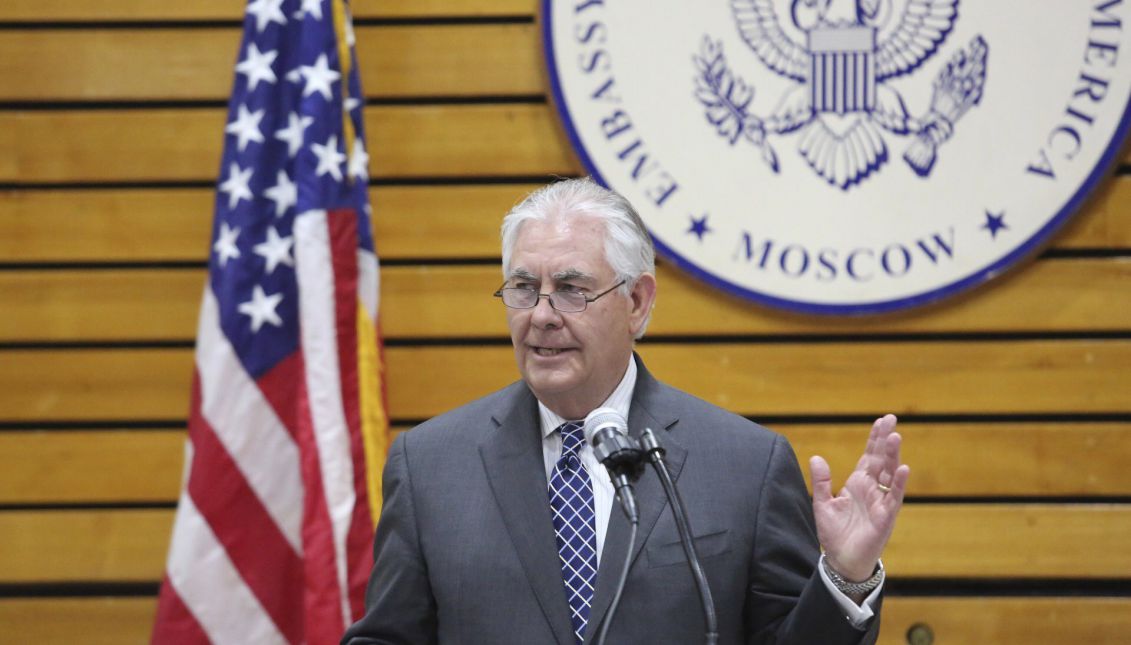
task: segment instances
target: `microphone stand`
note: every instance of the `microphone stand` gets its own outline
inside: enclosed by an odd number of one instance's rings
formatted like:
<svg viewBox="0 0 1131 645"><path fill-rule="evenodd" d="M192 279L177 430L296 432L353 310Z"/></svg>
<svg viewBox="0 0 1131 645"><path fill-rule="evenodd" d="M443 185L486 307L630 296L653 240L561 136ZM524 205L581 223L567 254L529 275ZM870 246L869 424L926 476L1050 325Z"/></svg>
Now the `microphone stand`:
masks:
<svg viewBox="0 0 1131 645"><path fill-rule="evenodd" d="M604 448L598 452L598 458L609 471L616 490L616 496L630 524L630 534L623 564L609 609L601 623L594 645L603 645L623 592L631 562L639 523L639 517L632 484L639 476L643 470L642 453L636 446L636 442L626 435L617 433L616 437L617 443L607 455Z"/></svg>
<svg viewBox="0 0 1131 645"><path fill-rule="evenodd" d="M595 645L603 645L605 641L609 627L616 612L620 601L630 565L639 523L638 518L631 518L630 523L630 535L623 565L615 590L614 596L611 602L609 610L602 621L598 635L595 641Z"/></svg>
<svg viewBox="0 0 1131 645"><path fill-rule="evenodd" d="M663 459L664 450L649 427L644 429L640 442L645 454L657 473L673 511L673 515L686 557L698 590L706 624L705 641L706 645L716 645L718 641L718 629L716 612L707 579L699 559L693 540L685 507Z"/></svg>

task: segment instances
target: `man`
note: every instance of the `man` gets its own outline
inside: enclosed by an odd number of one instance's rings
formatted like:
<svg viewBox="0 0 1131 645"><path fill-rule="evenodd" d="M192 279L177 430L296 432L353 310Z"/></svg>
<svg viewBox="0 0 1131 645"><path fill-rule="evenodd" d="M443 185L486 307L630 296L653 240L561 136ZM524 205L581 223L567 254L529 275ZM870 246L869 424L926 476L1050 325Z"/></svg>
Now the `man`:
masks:
<svg viewBox="0 0 1131 645"><path fill-rule="evenodd" d="M838 496L831 496L829 466L818 456L810 462L815 495L811 503L797 461L784 437L654 380L633 352L633 340L643 335L657 293L652 243L637 214L624 198L585 179L554 183L530 195L505 218L502 232L505 285L495 294L503 299L521 381L426 423L399 437L389 453L384 479L384 505L377 531L365 616L347 631L342 643L575 644L594 640L609 608L628 542L629 522L614 508L610 478L581 439L578 421L598 407L616 408L628 419L630 435L651 427L667 451L666 459L684 500L717 609L720 643L873 643L877 634L881 569L877 564L902 501L910 469L899 463L900 439L890 415L875 422L863 457ZM625 589L608 634L608 643L699 643L705 628L696 591L659 481L650 470L635 485L641 518Z"/></svg>

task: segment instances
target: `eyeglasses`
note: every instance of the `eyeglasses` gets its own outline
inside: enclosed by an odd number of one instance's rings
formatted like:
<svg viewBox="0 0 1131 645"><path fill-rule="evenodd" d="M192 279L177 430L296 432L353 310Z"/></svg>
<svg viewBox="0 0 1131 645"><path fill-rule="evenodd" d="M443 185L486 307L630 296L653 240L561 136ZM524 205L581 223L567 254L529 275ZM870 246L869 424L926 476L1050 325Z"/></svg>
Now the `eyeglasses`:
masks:
<svg viewBox="0 0 1131 645"><path fill-rule="evenodd" d="M540 293L536 289L521 287L505 287L506 282L494 293L494 297L502 298L504 304L509 308L522 309L534 308L541 298L547 298L551 307L559 312L568 313L575 313L584 311L589 303L593 302L623 285L627 282L623 280L608 289L591 297L587 296L580 292L559 290L549 293Z"/></svg>

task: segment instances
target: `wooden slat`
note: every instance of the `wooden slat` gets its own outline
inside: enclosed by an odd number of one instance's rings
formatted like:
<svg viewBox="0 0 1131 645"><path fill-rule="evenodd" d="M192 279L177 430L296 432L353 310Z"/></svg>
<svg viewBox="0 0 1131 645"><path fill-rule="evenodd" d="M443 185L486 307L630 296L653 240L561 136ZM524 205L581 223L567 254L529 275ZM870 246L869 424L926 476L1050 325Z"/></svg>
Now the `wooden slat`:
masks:
<svg viewBox="0 0 1131 645"><path fill-rule="evenodd" d="M649 332L653 335L816 334L919 332L1117 331L1131 329L1131 260L1118 259L1050 260L1038 262L995 285L953 302L896 317L842 320L791 316L770 311L712 290L666 266L659 267L660 297ZM77 270L0 271L0 341L190 340L195 334L197 313L206 276L205 269ZM382 270L382 326L387 338L507 337L503 308L488 297L501 281L500 269L490 266L395 266Z"/></svg>
<svg viewBox="0 0 1131 645"><path fill-rule="evenodd" d="M0 77L24 79L0 87L0 101L169 100L226 100L231 91L241 34L239 27L177 30L119 29L0 31ZM362 87L370 97L486 96L543 94L544 90L537 30L534 24L471 25L359 26L356 30Z"/></svg>
<svg viewBox="0 0 1131 645"><path fill-rule="evenodd" d="M0 305L6 314L0 317L0 340L92 339L113 340L191 339L195 334L196 322L206 277L206 270L149 269L144 271L82 271L0 272Z"/></svg>
<svg viewBox="0 0 1131 645"><path fill-rule="evenodd" d="M721 406L747 415L924 413L1096 413L1129 412L1128 375L1131 364L1131 340L1046 341L983 342L891 342L690 345L651 342L640 349L645 361L660 379ZM7 350L0 353L0 421L179 419L186 415L192 366L190 349L64 349L56 350ZM389 414L398 419L426 419L493 391L518 378L510 346L406 346L387 348Z"/></svg>
<svg viewBox="0 0 1131 645"><path fill-rule="evenodd" d="M222 131L226 117L224 110L131 110L127 112L110 111L0 112L0 149L7 151L0 159L0 181L17 182L58 182L196 179L212 181L219 172Z"/></svg>
<svg viewBox="0 0 1131 645"><path fill-rule="evenodd" d="M0 191L0 256L7 262L171 261L205 261L209 251L215 193L206 189L141 189L135 190Z"/></svg>
<svg viewBox="0 0 1131 645"><path fill-rule="evenodd" d="M206 189L138 189L134 190L0 191L0 257L7 262L40 262L204 260L208 250L215 193ZM504 213L537 185L509 184L505 185L384 186L370 190L374 209L375 236L380 256L385 259L478 258L499 256L499 226ZM1131 249L1131 219L1123 215L1131 206L1131 177L1120 177L1108 182L1100 194L1053 243L1055 248Z"/></svg>
<svg viewBox="0 0 1131 645"><path fill-rule="evenodd" d="M538 188L538 184L505 184L476 186L382 186L370 192L374 212L373 223L378 254L383 258L491 258L500 256L500 227L503 216L529 193Z"/></svg>
<svg viewBox="0 0 1131 645"><path fill-rule="evenodd" d="M97 598L0 598L0 624L4 627L6 643L35 643L39 645L60 645L81 642L85 645L143 645L149 642L156 610L156 600L152 598Z"/></svg>
<svg viewBox="0 0 1131 645"><path fill-rule="evenodd" d="M1126 536L1131 533L1131 505L1121 504L1062 505L1038 504L996 505L940 504L936 505L908 505L901 512L897 527L884 553L884 562L897 577L917 577L1118 578L1131 578L1131 552L1113 554L1109 552L1097 553L1095 549L1108 550L1098 545L1126 542Z"/></svg>
<svg viewBox="0 0 1131 645"><path fill-rule="evenodd" d="M0 433L0 504L163 502L175 501L179 492L185 442L184 432L164 430L60 431L33 430Z"/></svg>
<svg viewBox="0 0 1131 645"><path fill-rule="evenodd" d="M18 583L72 581L160 581L174 516L173 510L134 509L130 510L33 511L0 511L0 583Z"/></svg>
<svg viewBox="0 0 1131 645"><path fill-rule="evenodd" d="M0 395L0 414L7 420L62 419L185 419L189 408L189 389L193 369L191 349L163 349L159 350L84 350L68 352L22 351L0 353L0 383L16 386L22 382L20 394ZM21 403L16 400L30 396Z"/></svg>
<svg viewBox="0 0 1131 645"><path fill-rule="evenodd" d="M1131 599L1062 597L1018 598L889 597L884 600L879 645L907 645L907 631L913 626L929 628L938 644L1048 645L1084 642L1096 645L1115 645L1123 642L1131 627ZM157 603L153 598L0 598L0 621L12 643L62 644L74 642L75 634L81 634L84 645L118 645L147 643Z"/></svg>
<svg viewBox="0 0 1131 645"><path fill-rule="evenodd" d="M0 6L0 21L29 22L55 22L123 21L128 22L194 20L239 20L243 3L229 0L195 0L191 2L155 2L151 0L52 0L46 3L39 0L5 0ZM355 18L394 18L533 15L536 11L537 0L414 0L408 3L401 0L365 0L350 4Z"/></svg>
<svg viewBox="0 0 1131 645"><path fill-rule="evenodd" d="M914 469L908 494L917 497L948 496L1003 496L1128 495L1131 491L1131 475L1126 468L1126 455L1131 454L1131 425L1115 423L1093 424L985 423L900 423L899 430L905 439L901 458ZM869 428L867 424L830 424L808 425L774 424L772 428L789 438L808 480L807 458L818 453L827 458L838 487L852 470L863 450Z"/></svg>
<svg viewBox="0 0 1131 645"><path fill-rule="evenodd" d="M1102 504L1090 505L1006 504L996 505L932 504L905 506L884 557L891 575L900 577L1015 578L1131 578L1131 553L1125 547L1126 536L1131 530L1131 505ZM173 516L173 510L119 510L19 511L0 511L0 583L83 581L155 581L161 578Z"/></svg>
<svg viewBox="0 0 1131 645"><path fill-rule="evenodd" d="M11 30L0 32L0 76L23 79L19 88L8 87L0 91L0 100L161 100L221 98L230 92L240 39L240 29L226 28L172 30L121 29Z"/></svg>
<svg viewBox="0 0 1131 645"><path fill-rule="evenodd" d="M405 27L358 27L357 32L357 55L361 66L362 86L366 93L380 97L395 96L495 96L513 94L541 94L546 91L539 31L535 24L513 25L472 25Z"/></svg>
<svg viewBox="0 0 1131 645"><path fill-rule="evenodd" d="M373 159L371 165L372 174L378 177L488 175L569 175L582 173L581 166L565 139L552 108L546 105L468 105L470 106L378 107L365 112Z"/></svg>
<svg viewBox="0 0 1131 645"><path fill-rule="evenodd" d="M720 345L695 346L654 343L640 349L645 361L660 379L728 409L755 416L794 414L874 414L886 411L901 413L1029 413L1126 411L1131 404L1128 395L1128 369L1131 365L1131 343L1125 341L995 342ZM398 418L426 418L490 392L517 378L511 347L397 347L387 352L389 370L388 387L391 413Z"/></svg>
<svg viewBox="0 0 1131 645"><path fill-rule="evenodd" d="M1131 453L1131 425L1114 423L1043 424L1039 423L976 424L931 424L902 423L899 430L905 437L904 460L914 468L910 494L917 497L946 496L1131 496L1131 482L1124 456ZM170 430L58 431L31 430L0 433L0 504L160 502L172 502L178 496L184 446L184 433ZM828 459L838 485L854 466L867 432L867 424L781 425L772 428L788 436L804 468L809 455L820 454Z"/></svg>
<svg viewBox="0 0 1131 645"><path fill-rule="evenodd" d="M950 645L980 644L989 645L1064 645L1072 643L1087 643L1093 645L1117 645L1124 642L1131 629L1131 598L943 598L933 597L913 598L888 596L884 601L879 645ZM908 641L908 630L915 625L926 626L934 636L934 641Z"/></svg>
<svg viewBox="0 0 1131 645"><path fill-rule="evenodd" d="M1114 180L1110 180L1096 192L1094 196L1084 204L1080 213L1058 234L1055 246L1065 248L1097 248L1106 249L1119 248L1124 249L1131 248L1131 224L1125 214L1131 209L1131 177L1123 175Z"/></svg>
<svg viewBox="0 0 1131 645"><path fill-rule="evenodd" d="M534 16L537 12L538 2L534 0L417 0L407 3L402 0L372 0L372 2L358 2L359 7L353 8L357 17L403 17L488 16ZM369 5L365 9L359 5Z"/></svg>
<svg viewBox="0 0 1131 645"><path fill-rule="evenodd" d="M221 108L194 109L142 109L123 111L0 111L0 163L0 182L213 181L218 175L226 112ZM463 175L568 175L580 172L580 167L560 132L551 107L537 104L505 105L375 106L366 110L366 124L372 156L370 174L380 178L415 176L451 177Z"/></svg>

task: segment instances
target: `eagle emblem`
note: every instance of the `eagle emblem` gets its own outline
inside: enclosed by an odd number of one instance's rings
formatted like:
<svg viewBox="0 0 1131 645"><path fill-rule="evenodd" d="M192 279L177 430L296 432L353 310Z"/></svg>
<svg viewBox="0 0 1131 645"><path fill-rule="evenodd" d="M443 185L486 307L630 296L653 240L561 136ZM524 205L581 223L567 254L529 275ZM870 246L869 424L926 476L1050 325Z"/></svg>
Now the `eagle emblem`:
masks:
<svg viewBox="0 0 1131 645"><path fill-rule="evenodd" d="M980 35L955 52L933 81L929 108L922 116L912 116L891 80L911 74L939 52L957 20L958 0L906 0L899 13L893 9L893 0L791 0L788 17L805 38L804 44L796 41L784 30L775 10L775 0L729 0L740 36L762 63L775 73L796 82L779 100L775 109L763 118L750 111L756 89L729 68L721 41L705 34L696 56L695 95L703 105L708 123L733 146L741 139L754 145L773 172L779 172L779 158L770 142L773 135L796 134L798 152L818 176L845 192L879 170L890 158L883 132L911 139L901 156L916 174L925 178L932 172L940 146L950 138L959 119L981 100L986 77L987 44Z"/></svg>

